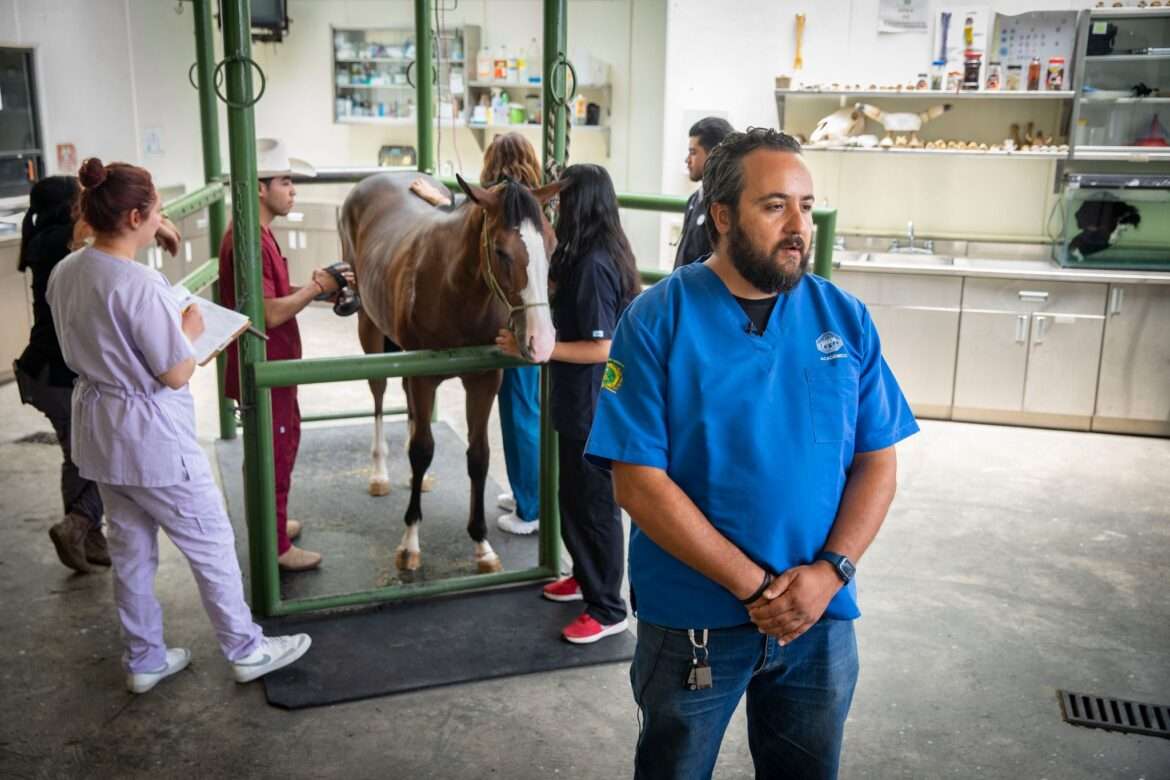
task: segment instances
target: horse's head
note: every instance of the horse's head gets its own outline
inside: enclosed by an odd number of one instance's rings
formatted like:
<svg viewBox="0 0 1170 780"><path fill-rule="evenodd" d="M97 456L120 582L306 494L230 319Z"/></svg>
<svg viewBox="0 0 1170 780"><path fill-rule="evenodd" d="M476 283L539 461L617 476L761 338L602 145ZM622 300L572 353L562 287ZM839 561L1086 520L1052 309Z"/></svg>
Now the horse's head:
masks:
<svg viewBox="0 0 1170 780"><path fill-rule="evenodd" d="M549 309L548 282L549 261L556 243L554 231L542 212L542 206L563 188L565 182L555 182L532 191L516 182L506 182L489 189L471 185L458 176L458 182L471 201L485 211L484 227L481 233L480 260L486 282L493 292L509 309L509 326L516 338L518 349L523 357L534 362L548 361L555 343L555 334Z"/></svg>

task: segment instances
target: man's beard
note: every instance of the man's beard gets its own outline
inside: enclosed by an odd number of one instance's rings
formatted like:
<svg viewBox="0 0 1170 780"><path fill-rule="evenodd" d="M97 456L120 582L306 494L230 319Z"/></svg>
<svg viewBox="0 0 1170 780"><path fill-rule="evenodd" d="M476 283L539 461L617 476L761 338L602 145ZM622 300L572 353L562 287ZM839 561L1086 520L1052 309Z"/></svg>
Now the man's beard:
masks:
<svg viewBox="0 0 1170 780"><path fill-rule="evenodd" d="M806 271L811 253L800 236L787 237L778 242L769 253L761 252L741 229L738 218L733 215L731 229L727 237L730 260L740 275L759 291L768 294L785 293L794 288ZM789 269L779 257L780 252L794 248L801 252L800 262L795 269Z"/></svg>

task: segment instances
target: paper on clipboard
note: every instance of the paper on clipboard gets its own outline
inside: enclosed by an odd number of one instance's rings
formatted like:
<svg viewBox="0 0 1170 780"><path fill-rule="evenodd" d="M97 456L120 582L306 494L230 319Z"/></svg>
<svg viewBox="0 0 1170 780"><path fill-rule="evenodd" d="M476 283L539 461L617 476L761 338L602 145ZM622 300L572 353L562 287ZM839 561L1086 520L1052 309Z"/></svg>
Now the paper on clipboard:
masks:
<svg viewBox="0 0 1170 780"><path fill-rule="evenodd" d="M180 284L175 284L171 289L182 311L192 304L198 305L205 327L203 334L192 342L195 358L198 365L204 365L214 358L251 326L249 318L237 312L196 296Z"/></svg>

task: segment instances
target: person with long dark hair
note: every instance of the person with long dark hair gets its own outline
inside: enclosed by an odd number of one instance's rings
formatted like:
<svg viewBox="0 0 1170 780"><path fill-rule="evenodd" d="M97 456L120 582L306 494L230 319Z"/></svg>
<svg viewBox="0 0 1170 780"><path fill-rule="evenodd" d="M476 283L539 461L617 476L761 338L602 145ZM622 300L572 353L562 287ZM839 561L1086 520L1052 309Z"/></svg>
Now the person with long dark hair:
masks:
<svg viewBox="0 0 1170 780"><path fill-rule="evenodd" d="M33 320L28 345L13 366L22 400L38 409L51 423L63 454L60 487L65 517L50 528L48 532L63 565L82 573L92 572L94 566L110 566L107 541L102 531L103 506L97 484L81 476L71 456L71 425L70 400L76 374L66 365L54 329L53 316L46 297L46 290L51 272L80 242L89 231L77 218L76 210L80 187L76 176L50 176L35 183L29 194L29 205L23 220L18 270L32 272ZM179 249L179 236L173 225L164 219L155 238L172 256Z"/></svg>
<svg viewBox="0 0 1170 780"><path fill-rule="evenodd" d="M577 164L563 171L568 183L560 195L559 216L556 229L558 244L550 265L551 307L558 340L551 356L551 418L559 437L559 503L564 541L573 561L572 575L544 586L543 597L556 601L585 601L584 612L561 631L564 639L577 644L590 643L627 629L627 608L620 594L623 571L623 539L620 510L614 498L610 473L586 461L583 454L593 420L614 329L625 308L640 290L634 256L621 225L615 189L608 173L598 165ZM518 355L511 333L501 331L496 343L508 354Z"/></svg>
<svg viewBox="0 0 1170 780"><path fill-rule="evenodd" d="M134 260L135 254L153 241L161 221L160 202L148 171L122 162L106 165L91 157L81 166L80 214L96 235L92 245L63 259L51 273L46 292L65 363L78 375L72 395L73 457L82 476L98 484L110 528L109 551L113 563L114 593L124 645L123 662L128 690L139 695L188 665L191 655L187 649L167 646L164 640L162 608L154 592L160 526L187 559L223 652L241 684L293 662L310 648L307 634L265 638L245 602L233 531L207 457L196 438L194 404L188 383L196 368L192 344L205 330L197 304L183 309L164 276Z"/></svg>

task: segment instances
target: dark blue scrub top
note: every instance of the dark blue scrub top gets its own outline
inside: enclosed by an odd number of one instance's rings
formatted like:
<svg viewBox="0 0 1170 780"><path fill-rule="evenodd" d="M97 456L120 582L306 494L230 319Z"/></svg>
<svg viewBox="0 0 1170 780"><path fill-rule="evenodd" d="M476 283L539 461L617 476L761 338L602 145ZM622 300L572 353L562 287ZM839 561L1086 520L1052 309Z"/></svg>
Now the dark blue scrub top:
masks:
<svg viewBox="0 0 1170 780"><path fill-rule="evenodd" d="M864 304L831 283L809 274L777 302L762 336L747 332L748 317L718 276L702 262L682 267L631 303L616 331L587 449L589 460L606 467L614 460L664 469L721 533L753 559L775 573L815 560L833 525L854 454L886 448L918 431L913 415L881 353L879 337ZM675 628L727 627L748 622L746 610L730 592L666 553L634 524L630 535L629 574L640 620ZM858 618L855 582L837 593L824 615L830 619Z"/></svg>

